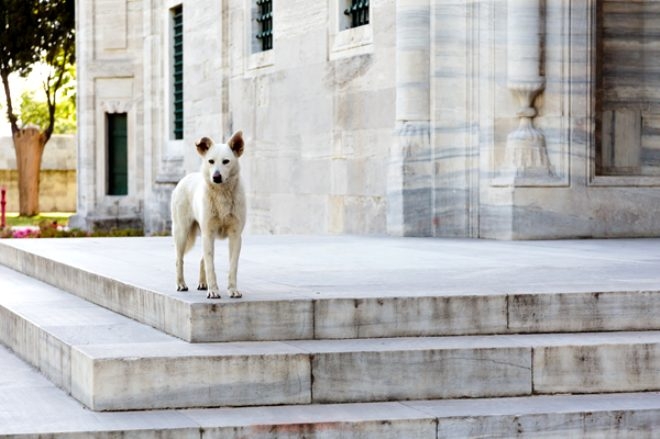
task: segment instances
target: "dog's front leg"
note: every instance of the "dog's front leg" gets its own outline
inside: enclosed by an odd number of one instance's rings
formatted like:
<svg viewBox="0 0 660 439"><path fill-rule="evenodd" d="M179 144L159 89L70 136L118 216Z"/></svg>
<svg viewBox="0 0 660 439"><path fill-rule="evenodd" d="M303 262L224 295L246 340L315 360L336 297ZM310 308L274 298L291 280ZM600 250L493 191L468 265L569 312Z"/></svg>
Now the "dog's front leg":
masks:
<svg viewBox="0 0 660 439"><path fill-rule="evenodd" d="M176 253L176 277L177 291L188 291L188 288L186 284L184 279L183 268L184 261L183 260L183 249L182 251L177 244Z"/></svg>
<svg viewBox="0 0 660 439"><path fill-rule="evenodd" d="M214 244L215 238L212 233L207 233L202 235L202 245L204 266L206 275L206 279L208 283L208 291L207 298L220 298L219 289L215 273L214 258Z"/></svg>
<svg viewBox="0 0 660 439"><path fill-rule="evenodd" d="M229 235L229 258L230 260L228 276L228 292L231 298L241 298L242 294L237 289L237 272L238 264L242 243L242 239L240 233L234 233Z"/></svg>
<svg viewBox="0 0 660 439"><path fill-rule="evenodd" d="M204 261L204 257L203 255L200 262L199 277L199 281L197 289L200 290L206 290L208 289L208 285L206 279L206 274Z"/></svg>

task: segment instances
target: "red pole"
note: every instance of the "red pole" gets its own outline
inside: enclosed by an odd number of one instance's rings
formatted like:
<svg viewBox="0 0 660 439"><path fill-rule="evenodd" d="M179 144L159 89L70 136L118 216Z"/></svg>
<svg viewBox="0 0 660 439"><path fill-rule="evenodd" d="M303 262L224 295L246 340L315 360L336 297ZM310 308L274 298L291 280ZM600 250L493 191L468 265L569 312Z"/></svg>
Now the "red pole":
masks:
<svg viewBox="0 0 660 439"><path fill-rule="evenodd" d="M6 225L6 190L3 186L0 191L1 191L0 206L1 213L0 216L0 229L4 229Z"/></svg>

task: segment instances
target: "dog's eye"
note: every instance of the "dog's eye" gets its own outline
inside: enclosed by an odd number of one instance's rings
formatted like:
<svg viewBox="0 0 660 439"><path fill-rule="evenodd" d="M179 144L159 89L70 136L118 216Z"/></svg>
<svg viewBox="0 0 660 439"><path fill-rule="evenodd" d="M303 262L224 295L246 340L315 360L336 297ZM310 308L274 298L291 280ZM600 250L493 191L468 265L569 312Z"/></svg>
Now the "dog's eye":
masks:
<svg viewBox="0 0 660 439"><path fill-rule="evenodd" d="M210 163L208 164L213 164L216 162L212 159L211 158L208 162Z"/></svg>
<svg viewBox="0 0 660 439"><path fill-rule="evenodd" d="M224 159L222 162L222 164L226 165L231 161L228 159Z"/></svg>

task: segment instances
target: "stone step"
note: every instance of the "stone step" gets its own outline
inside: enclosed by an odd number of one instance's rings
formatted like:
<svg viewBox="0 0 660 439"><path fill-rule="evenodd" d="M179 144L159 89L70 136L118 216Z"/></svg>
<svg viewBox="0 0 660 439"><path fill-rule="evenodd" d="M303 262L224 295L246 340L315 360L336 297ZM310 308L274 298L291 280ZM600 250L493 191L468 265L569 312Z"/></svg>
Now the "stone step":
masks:
<svg viewBox="0 0 660 439"><path fill-rule="evenodd" d="M660 389L657 372L660 367L660 331L604 333L477 336L205 343L190 344L4 267L0 267L0 340L7 346L88 407L99 411L171 408L367 402L421 399L437 399L521 396L562 393L597 393L651 391Z"/></svg>
<svg viewBox="0 0 660 439"><path fill-rule="evenodd" d="M563 395L486 399L437 400L368 403L279 406L265 406L238 408L97 412L89 411L4 348L0 346L0 438L47 437L53 439L69 439L73 437L189 438L199 439L206 437L269 439L291 439L303 437L311 439L393 439L408 438L423 439L477 437L521 438L556 437L583 437L652 438L660 429L660 393L638 393L591 395Z"/></svg>
<svg viewBox="0 0 660 439"><path fill-rule="evenodd" d="M0 263L189 342L259 341L305 339L334 339L565 332L660 330L660 290L639 288L654 285L638 267L648 265L649 256L643 252L622 255L622 259L599 257L592 247L558 250L556 242L537 249L530 244L468 241L416 240L413 247L404 247L409 241L387 239L354 243L345 237L293 239L271 238L276 244L258 237L245 237L240 279L245 299L210 301L201 292L177 293L174 289L174 252L171 237L114 239L92 238L58 240L0 240ZM189 284L195 283L199 248L194 248L187 260L186 271ZM218 262L226 259L226 246L219 242L216 250ZM626 251L625 241L618 246Z"/></svg>

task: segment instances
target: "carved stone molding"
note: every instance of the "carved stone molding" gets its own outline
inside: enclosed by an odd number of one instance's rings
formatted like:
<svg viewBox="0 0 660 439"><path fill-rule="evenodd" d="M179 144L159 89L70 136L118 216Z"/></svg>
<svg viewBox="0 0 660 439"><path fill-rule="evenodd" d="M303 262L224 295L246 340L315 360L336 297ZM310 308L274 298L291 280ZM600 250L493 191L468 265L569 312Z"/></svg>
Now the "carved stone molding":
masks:
<svg viewBox="0 0 660 439"><path fill-rule="evenodd" d="M509 0L507 14L507 87L520 105L515 115L519 118L518 127L507 136L505 163L499 178L514 186L532 186L556 178L548 158L544 134L534 126L534 119L538 114L534 101L545 89L545 79L543 75L544 31L544 0Z"/></svg>
<svg viewBox="0 0 660 439"><path fill-rule="evenodd" d="M132 103L128 100L117 99L115 100L105 100L100 102L100 107L104 113L127 113L131 109Z"/></svg>

